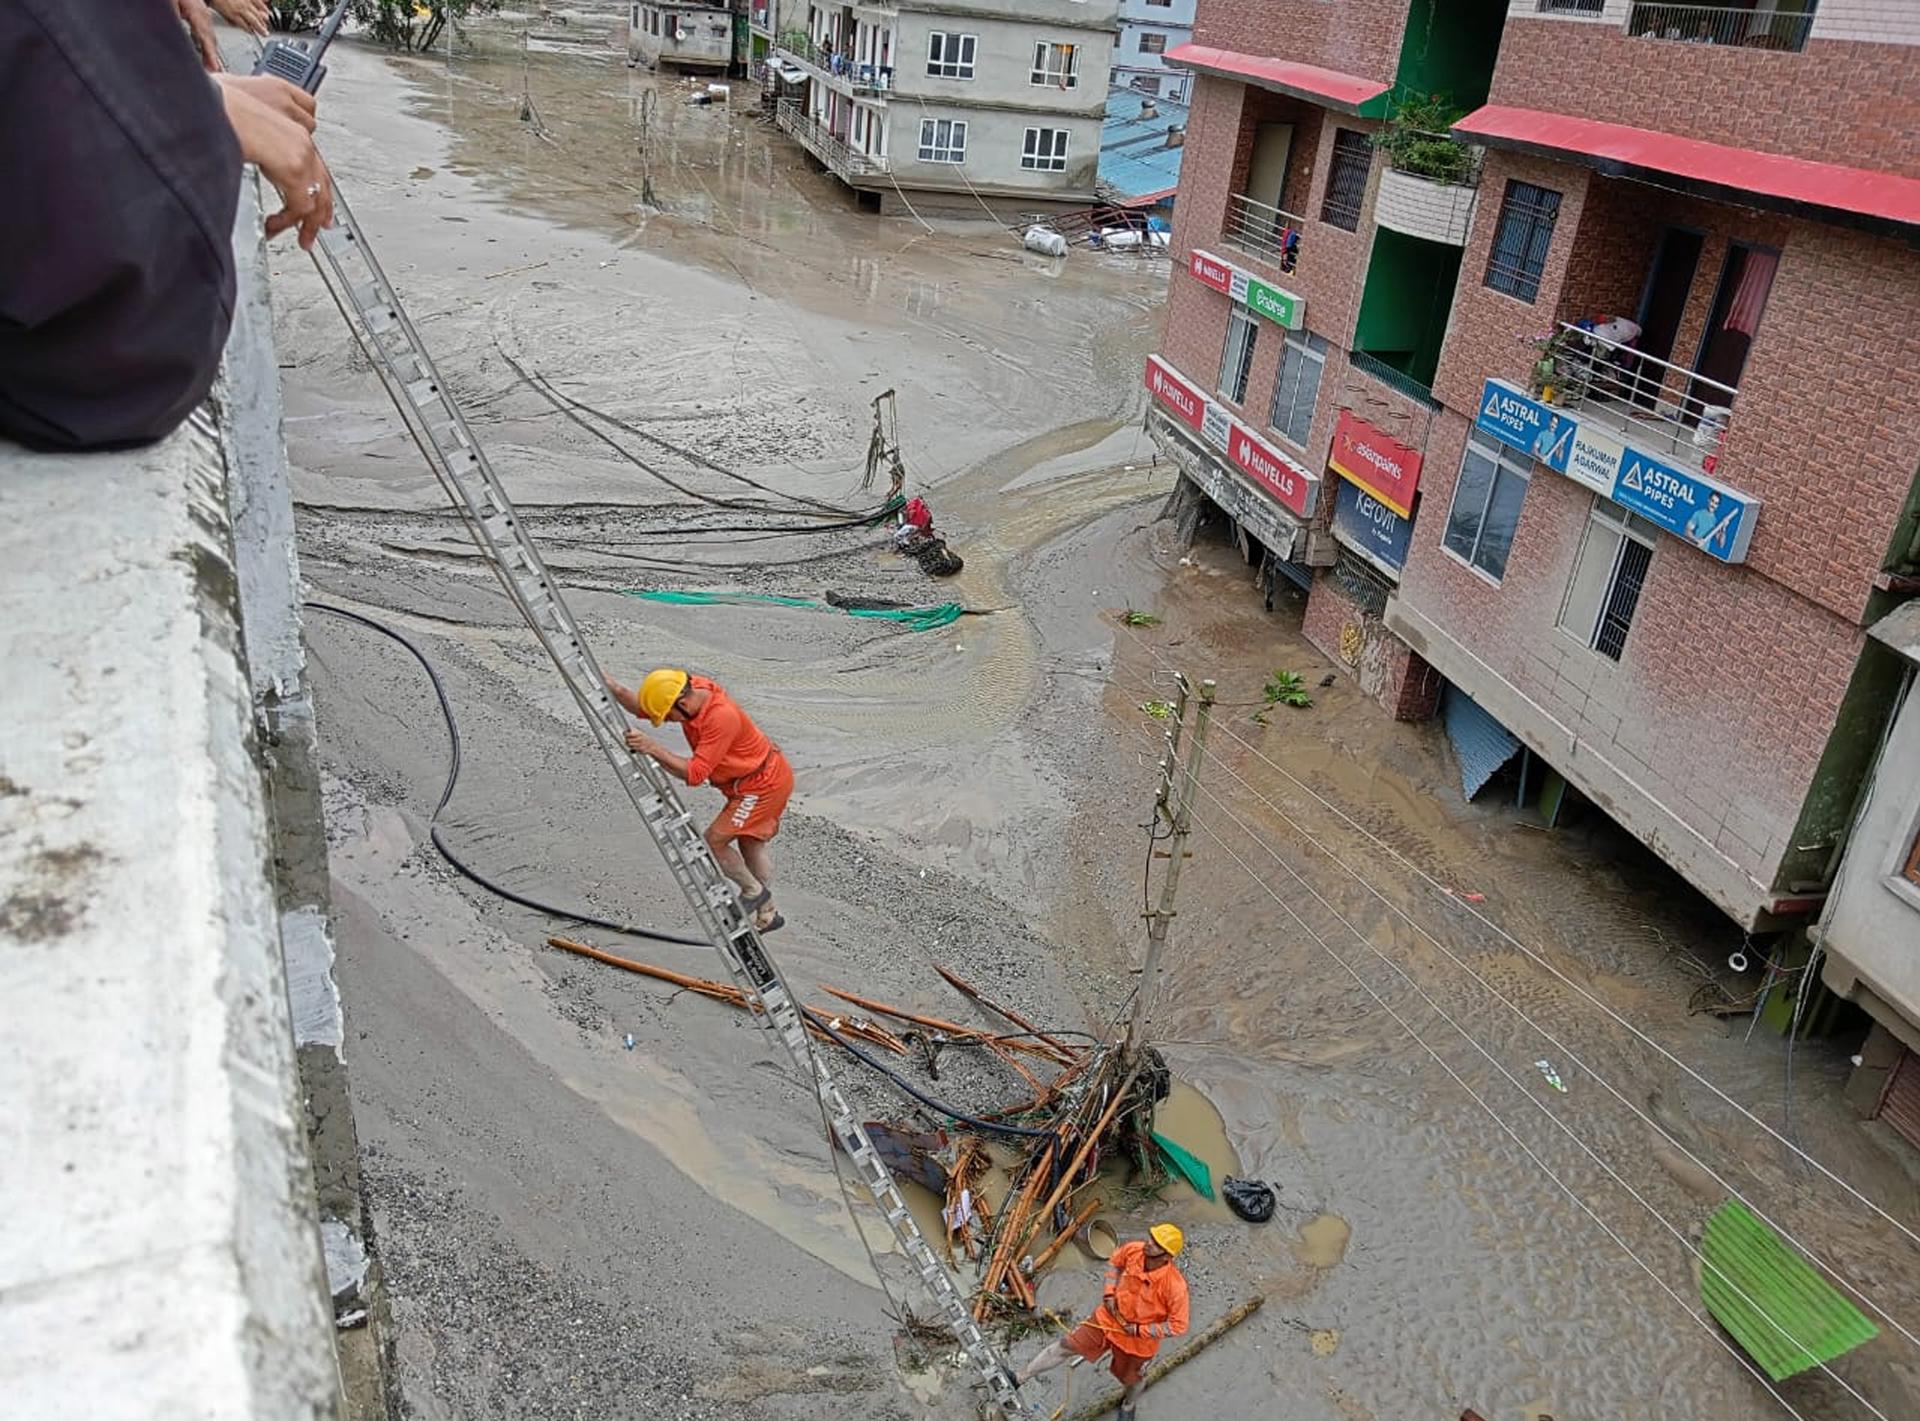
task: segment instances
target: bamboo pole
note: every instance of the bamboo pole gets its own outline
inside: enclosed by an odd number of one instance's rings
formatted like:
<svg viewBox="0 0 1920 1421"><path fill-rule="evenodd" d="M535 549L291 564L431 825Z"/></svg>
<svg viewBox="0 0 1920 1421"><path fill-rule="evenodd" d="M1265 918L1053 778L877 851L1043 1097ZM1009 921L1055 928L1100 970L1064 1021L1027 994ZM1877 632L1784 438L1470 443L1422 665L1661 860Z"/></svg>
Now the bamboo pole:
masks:
<svg viewBox="0 0 1920 1421"><path fill-rule="evenodd" d="M1089 1221L1101 1205L1101 1200L1096 1198L1089 1201L1060 1234L1035 1258L1030 1276L1037 1278L1040 1273L1085 1224Z"/></svg>
<svg viewBox="0 0 1920 1421"><path fill-rule="evenodd" d="M936 963L935 970L952 986L984 1009L1006 1020L1023 1032L1029 1033L1035 1040L1054 1049L1062 1058L1062 1064L1070 1064L1077 1053L1063 1043L1039 1030L1034 1023L1014 1011L995 1002L974 986L944 966Z"/></svg>
<svg viewBox="0 0 1920 1421"><path fill-rule="evenodd" d="M1233 1308L1190 1341L1171 1357L1149 1368L1142 1378L1149 1389L1169 1374L1210 1346L1260 1309L1265 1300L1264 1295L1256 1295ZM1126 1394L1122 1389L1074 1413L1070 1421L1095 1421L1116 1407Z"/></svg>
<svg viewBox="0 0 1920 1421"><path fill-rule="evenodd" d="M941 1018L912 1013L830 986L822 986L821 990L844 1001L868 1011L963 1039L994 1041L988 1033ZM1009 1049L1058 1061L1052 1051L1037 1043L1021 1041L1004 1041L994 1043Z"/></svg>
<svg viewBox="0 0 1920 1421"><path fill-rule="evenodd" d="M1137 1063L1126 1072L1108 1105L1073 1157L1052 1193L1038 1211L1039 1218L1043 1220L1051 1218L1054 1209L1073 1186L1073 1180L1125 1101L1140 1068Z"/></svg>

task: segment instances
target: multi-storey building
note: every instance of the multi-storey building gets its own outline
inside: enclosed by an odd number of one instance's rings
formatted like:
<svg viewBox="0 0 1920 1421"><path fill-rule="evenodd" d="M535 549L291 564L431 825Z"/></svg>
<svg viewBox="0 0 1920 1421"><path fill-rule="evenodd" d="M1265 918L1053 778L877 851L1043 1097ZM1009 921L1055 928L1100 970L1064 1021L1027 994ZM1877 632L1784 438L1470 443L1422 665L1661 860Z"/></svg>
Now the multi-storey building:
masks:
<svg viewBox="0 0 1920 1421"><path fill-rule="evenodd" d="M1175 224L1175 264L1163 349L1147 369L1156 439L1276 569L1310 586L1306 631L1397 713L1477 723L1476 743L1523 747L1555 799L1568 784L1642 840L1744 928L1776 928L1820 905L1901 672L1900 658L1864 630L1920 585L1920 404L1902 394L1920 359L1920 6L1893 0L1796 0L1738 6L1619 0L1201 0L1193 41L1170 55L1197 75Z"/></svg>
<svg viewBox="0 0 1920 1421"><path fill-rule="evenodd" d="M1184 104L1190 95L1192 76L1187 69L1168 65L1165 55L1191 39L1197 0L1119 0L1119 36L1112 55L1111 86L1115 89L1133 89Z"/></svg>
<svg viewBox="0 0 1920 1421"><path fill-rule="evenodd" d="M812 0L805 12L805 30L776 36L775 58L808 76L801 95L780 102L776 121L875 210L979 216L1093 201L1118 0L861 0Z"/></svg>

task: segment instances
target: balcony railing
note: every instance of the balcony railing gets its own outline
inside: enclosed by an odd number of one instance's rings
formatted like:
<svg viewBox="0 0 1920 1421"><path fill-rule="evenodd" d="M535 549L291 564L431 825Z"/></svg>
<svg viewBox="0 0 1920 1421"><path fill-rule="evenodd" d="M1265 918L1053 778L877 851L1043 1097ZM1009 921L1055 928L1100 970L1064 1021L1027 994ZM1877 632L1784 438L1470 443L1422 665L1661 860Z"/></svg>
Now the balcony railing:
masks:
<svg viewBox="0 0 1920 1421"><path fill-rule="evenodd" d="M1729 386L1563 321L1551 351L1552 375L1537 371L1536 382L1552 387L1552 403L1589 415L1642 445L1651 445L1700 465L1715 456L1732 414L1738 390Z"/></svg>
<svg viewBox="0 0 1920 1421"><path fill-rule="evenodd" d="M777 46L796 60L829 76L843 80L856 92L884 93L893 89L893 66L856 62L850 54L818 43L803 34L793 33L782 38Z"/></svg>
<svg viewBox="0 0 1920 1421"><path fill-rule="evenodd" d="M785 99L779 102L775 114L776 125L799 141L839 177L850 182L858 178L887 173L885 160L853 151L844 140L803 110L797 101Z"/></svg>
<svg viewBox="0 0 1920 1421"><path fill-rule="evenodd" d="M1349 352L1350 361L1354 368L1365 372L1390 388L1430 408L1439 408L1431 387L1390 365L1378 357L1358 349L1354 349Z"/></svg>
<svg viewBox="0 0 1920 1421"><path fill-rule="evenodd" d="M1295 271L1305 222L1295 214L1256 201L1244 194L1230 195L1223 234L1223 241L1275 264L1284 275Z"/></svg>
<svg viewBox="0 0 1920 1421"><path fill-rule="evenodd" d="M1655 3L1651 0L1633 0L1627 24L1628 35L1704 44L1790 51L1804 50L1814 18L1811 4L1805 11L1769 10L1685 3Z"/></svg>

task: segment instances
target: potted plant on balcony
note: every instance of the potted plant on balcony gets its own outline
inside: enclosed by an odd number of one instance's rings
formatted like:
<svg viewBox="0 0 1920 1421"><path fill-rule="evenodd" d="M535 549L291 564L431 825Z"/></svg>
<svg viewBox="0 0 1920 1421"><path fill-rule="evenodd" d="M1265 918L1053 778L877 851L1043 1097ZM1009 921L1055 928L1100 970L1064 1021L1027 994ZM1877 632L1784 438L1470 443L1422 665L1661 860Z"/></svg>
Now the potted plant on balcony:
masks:
<svg viewBox="0 0 1920 1421"><path fill-rule="evenodd" d="M1472 148L1449 135L1451 127L1466 111L1450 101L1445 95L1407 96L1397 106L1387 125L1376 136L1374 142L1387 153L1390 165L1398 171L1440 183L1463 184L1471 180L1474 162Z"/></svg>

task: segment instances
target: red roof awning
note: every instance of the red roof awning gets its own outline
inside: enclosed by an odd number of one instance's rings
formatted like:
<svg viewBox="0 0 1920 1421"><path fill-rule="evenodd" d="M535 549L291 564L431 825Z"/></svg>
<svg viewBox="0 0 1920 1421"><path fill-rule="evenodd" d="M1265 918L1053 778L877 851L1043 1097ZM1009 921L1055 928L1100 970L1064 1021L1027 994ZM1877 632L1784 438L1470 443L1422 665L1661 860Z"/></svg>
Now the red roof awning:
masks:
<svg viewBox="0 0 1920 1421"><path fill-rule="evenodd" d="M1179 45L1165 54L1165 61L1206 73L1241 80L1351 113L1359 113L1364 105L1389 93L1390 85L1311 65L1188 43Z"/></svg>
<svg viewBox="0 0 1920 1421"><path fill-rule="evenodd" d="M1485 145L1569 159L1611 175L1647 179L1660 178L1699 194L1895 234L1920 225L1920 180L1869 170L1732 147L1628 126L1533 110L1489 104L1455 123L1453 132Z"/></svg>

